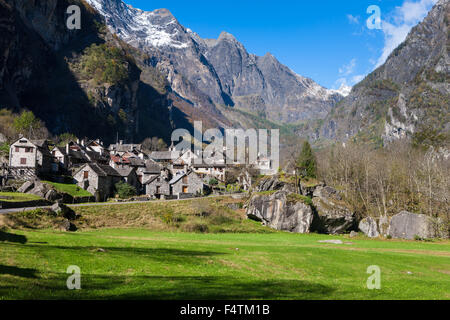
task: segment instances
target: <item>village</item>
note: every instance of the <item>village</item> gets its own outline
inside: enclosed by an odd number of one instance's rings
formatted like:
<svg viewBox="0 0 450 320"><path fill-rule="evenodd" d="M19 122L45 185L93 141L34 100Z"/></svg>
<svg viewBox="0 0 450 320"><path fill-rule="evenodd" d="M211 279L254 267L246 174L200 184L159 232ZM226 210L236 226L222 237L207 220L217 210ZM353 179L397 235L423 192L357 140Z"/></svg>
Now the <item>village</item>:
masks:
<svg viewBox="0 0 450 320"><path fill-rule="evenodd" d="M116 187L118 183L126 183L140 199L185 199L223 192L229 186L228 190L245 191L251 187L254 175L275 175L278 168L272 168L272 161L266 157L258 156L256 163L252 165L230 164L226 161L225 149L217 152L212 163L205 164L194 161L201 156L190 150L179 149L173 144L165 151L144 151L141 144L127 144L120 140L106 148L101 140L78 139L68 142L63 146L52 145L48 140L31 140L23 136L10 145L8 166L3 165L2 183L3 187L11 180L22 184L17 191L28 192L36 181L43 180L76 185L90 193L97 203L118 197ZM47 200L55 200L49 189L40 195Z"/></svg>

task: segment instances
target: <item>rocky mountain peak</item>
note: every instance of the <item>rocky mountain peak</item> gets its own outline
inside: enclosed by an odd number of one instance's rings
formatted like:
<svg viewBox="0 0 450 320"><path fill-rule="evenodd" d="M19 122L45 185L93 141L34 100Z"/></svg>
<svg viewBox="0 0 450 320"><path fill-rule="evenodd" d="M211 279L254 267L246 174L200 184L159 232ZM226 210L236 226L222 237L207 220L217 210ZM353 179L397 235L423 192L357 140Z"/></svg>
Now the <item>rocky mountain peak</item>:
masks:
<svg viewBox="0 0 450 320"><path fill-rule="evenodd" d="M354 139L379 145L398 139L410 138L415 139L437 133L441 135L448 135L450 128L448 116L438 116L450 114L450 74L449 41L450 0L440 0L430 11L423 21L412 29L405 40L390 54L385 63L371 73L362 81L353 87L352 91L339 105L334 112L327 117L321 130L321 138L339 140Z"/></svg>
<svg viewBox="0 0 450 320"><path fill-rule="evenodd" d="M219 36L218 38L218 42L223 41L228 41L237 42L236 38L231 34L225 31L222 31Z"/></svg>

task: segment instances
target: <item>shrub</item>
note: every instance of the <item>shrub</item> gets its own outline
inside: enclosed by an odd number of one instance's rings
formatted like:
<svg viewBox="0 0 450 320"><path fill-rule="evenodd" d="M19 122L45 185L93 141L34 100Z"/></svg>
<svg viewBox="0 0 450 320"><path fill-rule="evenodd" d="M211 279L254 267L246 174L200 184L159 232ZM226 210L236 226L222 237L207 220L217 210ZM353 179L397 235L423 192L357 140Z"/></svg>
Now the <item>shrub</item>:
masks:
<svg viewBox="0 0 450 320"><path fill-rule="evenodd" d="M192 223L188 223L183 226L183 230L187 232L191 232L204 233L208 232L209 229L207 225L203 223L194 223L190 222Z"/></svg>
<svg viewBox="0 0 450 320"><path fill-rule="evenodd" d="M97 83L104 83L117 84L126 80L128 76L128 66L127 59L120 49L104 44L99 45L93 44L84 51L84 54L81 60L81 68L83 76L84 76L90 79L94 79Z"/></svg>
<svg viewBox="0 0 450 320"><path fill-rule="evenodd" d="M183 216L178 214L174 214L174 213L170 208L169 210L161 215L161 220L165 223L169 225L173 225L186 221L186 217Z"/></svg>
<svg viewBox="0 0 450 320"><path fill-rule="evenodd" d="M209 185L218 185L219 183L217 179L215 178L211 178L209 181Z"/></svg>
<svg viewBox="0 0 450 320"><path fill-rule="evenodd" d="M116 191L120 198L124 199L125 198L129 198L136 195L137 193L135 187L132 186L122 181L121 181L117 183L116 182L115 187Z"/></svg>

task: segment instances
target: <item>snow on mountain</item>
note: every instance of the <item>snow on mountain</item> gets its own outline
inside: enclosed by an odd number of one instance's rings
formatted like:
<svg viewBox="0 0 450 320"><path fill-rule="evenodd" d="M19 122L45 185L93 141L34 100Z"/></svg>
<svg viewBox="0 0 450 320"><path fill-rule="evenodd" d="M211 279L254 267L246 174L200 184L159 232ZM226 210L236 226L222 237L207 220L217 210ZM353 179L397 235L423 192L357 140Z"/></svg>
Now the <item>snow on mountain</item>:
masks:
<svg viewBox="0 0 450 320"><path fill-rule="evenodd" d="M335 93L342 95L344 97L348 96L350 93L353 87L342 84L340 88L336 90L332 89L328 92Z"/></svg>
<svg viewBox="0 0 450 320"><path fill-rule="evenodd" d="M296 122L300 120L324 118L335 104L343 98L342 91L328 90L310 79L300 76L279 62L274 56L269 53L262 57L248 53L244 46L232 35L223 31L217 39L203 39L193 31L182 26L167 9L162 9L146 12L126 4L121 0L85 0L104 16L109 29L127 43L149 53L157 67L165 73L172 88L177 94L195 106L214 105L223 105L234 106L285 122Z"/></svg>
<svg viewBox="0 0 450 320"><path fill-rule="evenodd" d="M125 41L133 45L144 46L164 47L166 46L180 49L188 47L189 44L183 35L186 31L184 29L167 9L161 9L150 12L138 9L126 4L120 0L85 0L105 18L108 26L112 32L117 34Z"/></svg>

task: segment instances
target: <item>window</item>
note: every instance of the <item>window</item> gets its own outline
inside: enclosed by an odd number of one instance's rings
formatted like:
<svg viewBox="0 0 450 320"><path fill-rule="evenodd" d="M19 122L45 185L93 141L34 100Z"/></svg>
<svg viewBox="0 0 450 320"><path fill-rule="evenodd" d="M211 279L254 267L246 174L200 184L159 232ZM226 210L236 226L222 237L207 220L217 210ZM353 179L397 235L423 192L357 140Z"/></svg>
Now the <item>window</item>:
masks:
<svg viewBox="0 0 450 320"><path fill-rule="evenodd" d="M84 171L84 179L88 179L89 177L89 171Z"/></svg>
<svg viewBox="0 0 450 320"><path fill-rule="evenodd" d="M33 148L31 147L26 147L25 150L26 153L31 153L33 150Z"/></svg>
<svg viewBox="0 0 450 320"><path fill-rule="evenodd" d="M23 165L25 165L27 163L27 159L25 158L21 158L20 160L20 164Z"/></svg>
<svg viewBox="0 0 450 320"><path fill-rule="evenodd" d="M15 152L20 152L20 148L19 147L15 147Z"/></svg>
<svg viewBox="0 0 450 320"><path fill-rule="evenodd" d="M188 184L188 177L186 176L185 175L182 179L182 183L184 184Z"/></svg>

